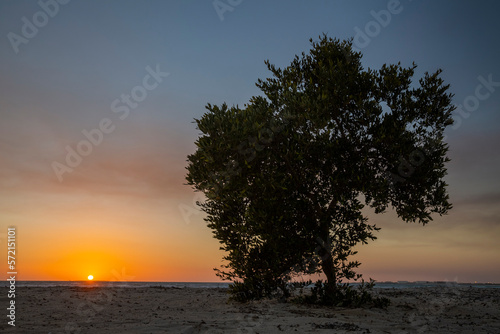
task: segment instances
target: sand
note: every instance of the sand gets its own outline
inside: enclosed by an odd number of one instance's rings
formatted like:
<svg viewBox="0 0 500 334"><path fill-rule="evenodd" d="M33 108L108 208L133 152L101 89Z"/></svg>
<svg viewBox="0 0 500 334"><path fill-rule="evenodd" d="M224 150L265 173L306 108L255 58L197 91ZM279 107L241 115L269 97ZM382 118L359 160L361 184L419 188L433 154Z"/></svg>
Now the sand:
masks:
<svg viewBox="0 0 500 334"><path fill-rule="evenodd" d="M4 314L0 329L2 333L212 333L475 333L500 333L500 289L457 287L397 289L376 289L377 293L391 299L392 304L386 309L360 308L356 309L317 307L267 300L242 304L228 301L228 296L225 289L177 288L92 288L63 287L41 288L18 288L16 295L16 327L7 326L6 308L9 302L7 296L0 297L0 304Z"/></svg>

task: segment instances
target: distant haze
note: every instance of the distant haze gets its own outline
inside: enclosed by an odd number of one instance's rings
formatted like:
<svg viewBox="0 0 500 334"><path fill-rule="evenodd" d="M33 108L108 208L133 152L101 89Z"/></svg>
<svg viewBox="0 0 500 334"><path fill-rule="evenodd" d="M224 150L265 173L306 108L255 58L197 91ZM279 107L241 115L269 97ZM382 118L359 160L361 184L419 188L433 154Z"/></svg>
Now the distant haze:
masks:
<svg viewBox="0 0 500 334"><path fill-rule="evenodd" d="M288 65L295 55L310 50L309 38L317 39L322 32L341 39L354 37L355 46L364 54L364 67L378 69L382 64L401 62L405 67L417 62L417 78L440 67L454 97L456 123L446 131L450 148L447 180L454 209L425 226L400 222L392 211L378 216L366 210L371 221L382 227L377 240L359 247L360 273L378 280L500 282L500 153L500 40L499 1L492 1L342 1L232 1L231 10L221 11L210 1L40 1L0 1L0 248L4 253L8 225L17 227L17 280L86 280L92 274L95 280L170 281L218 281L212 269L220 265L223 254L193 202L200 199L185 183L186 156L194 151L198 133L192 121L203 114L206 103L243 106L254 95L261 94L253 83L269 76L264 59L282 67ZM6 276L7 262L2 260L0 269Z"/></svg>

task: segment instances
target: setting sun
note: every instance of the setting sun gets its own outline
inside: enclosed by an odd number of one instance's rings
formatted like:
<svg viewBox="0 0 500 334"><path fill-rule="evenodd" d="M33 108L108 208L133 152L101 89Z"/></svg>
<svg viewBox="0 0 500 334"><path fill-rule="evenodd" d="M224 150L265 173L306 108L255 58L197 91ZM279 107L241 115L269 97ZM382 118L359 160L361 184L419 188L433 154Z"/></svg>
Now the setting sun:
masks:
<svg viewBox="0 0 500 334"><path fill-rule="evenodd" d="M93 278L93 275L89 275L88 278L88 280L93 280L94 276Z"/></svg>

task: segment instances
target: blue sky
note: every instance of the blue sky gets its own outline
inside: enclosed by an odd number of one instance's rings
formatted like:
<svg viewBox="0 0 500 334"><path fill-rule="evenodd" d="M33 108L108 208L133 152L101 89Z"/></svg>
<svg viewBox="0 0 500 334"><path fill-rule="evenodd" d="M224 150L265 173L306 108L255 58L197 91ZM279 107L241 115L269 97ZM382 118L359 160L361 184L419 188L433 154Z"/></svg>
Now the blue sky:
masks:
<svg viewBox="0 0 500 334"><path fill-rule="evenodd" d="M456 105L468 105L467 116L456 114L457 122L447 133L452 161L449 165L450 194L455 207L450 214L425 227L403 224L390 214L371 218L383 227L378 240L360 250L363 271L379 279L446 279L500 281L500 248L496 241L500 235L500 182L499 171L500 73L499 3L495 1L331 1L219 1L232 9L219 14L211 1L68 1L0 1L0 185L0 228L12 224L25 228L27 241L41 234L50 239L49 229L68 229L69 240L78 240L79 231L87 226L105 228L103 243L128 243L128 236L137 235L150 241L144 252L157 260L153 265L169 267L174 260L158 253L190 253L195 243L199 253L210 254L203 261L189 264L199 270L182 277L163 272L141 277L140 266L121 261L109 266L127 266L140 279L169 280L207 280L213 276L211 269L219 264L218 246L202 221L203 215L191 212L194 193L184 183L186 156L193 152L197 131L191 120L204 114L206 103L242 105L259 92L255 85L256 79L270 76L263 61L267 59L279 66L286 66L295 55L310 50L309 38L317 39L323 33L342 39L352 37L364 57L364 66L376 69L385 63L418 64L417 77L442 67L444 80L450 84ZM59 181L52 167L53 161L64 162L68 145L74 148L85 138L81 131L98 128L102 119L109 119L114 127L81 163ZM142 84L148 67L170 73L122 121L111 107L112 102ZM59 10L39 27L35 36L14 47L8 36L23 36L23 17L33 24L34 16L43 21L42 6L54 9L55 2ZM26 279L51 279L61 277L55 272L34 271ZM41 249L43 260L50 263L59 261L57 256ZM36 251L31 248L24 253L28 264L34 258ZM165 246L157 235L163 235L177 246ZM93 212L87 220L78 219L79 212ZM391 251L403 254L399 259L390 259ZM414 270L401 263L417 263ZM494 83L484 88L484 80ZM477 91L486 98L476 98Z"/></svg>

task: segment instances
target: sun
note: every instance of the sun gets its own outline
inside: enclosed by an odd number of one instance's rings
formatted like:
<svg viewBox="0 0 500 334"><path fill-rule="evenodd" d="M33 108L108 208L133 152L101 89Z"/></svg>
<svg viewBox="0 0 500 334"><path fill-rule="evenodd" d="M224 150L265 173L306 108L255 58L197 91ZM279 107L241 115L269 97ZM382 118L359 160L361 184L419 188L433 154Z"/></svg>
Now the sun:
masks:
<svg viewBox="0 0 500 334"><path fill-rule="evenodd" d="M93 275L89 275L87 278L89 279L87 280L93 280L94 276L93 278Z"/></svg>

